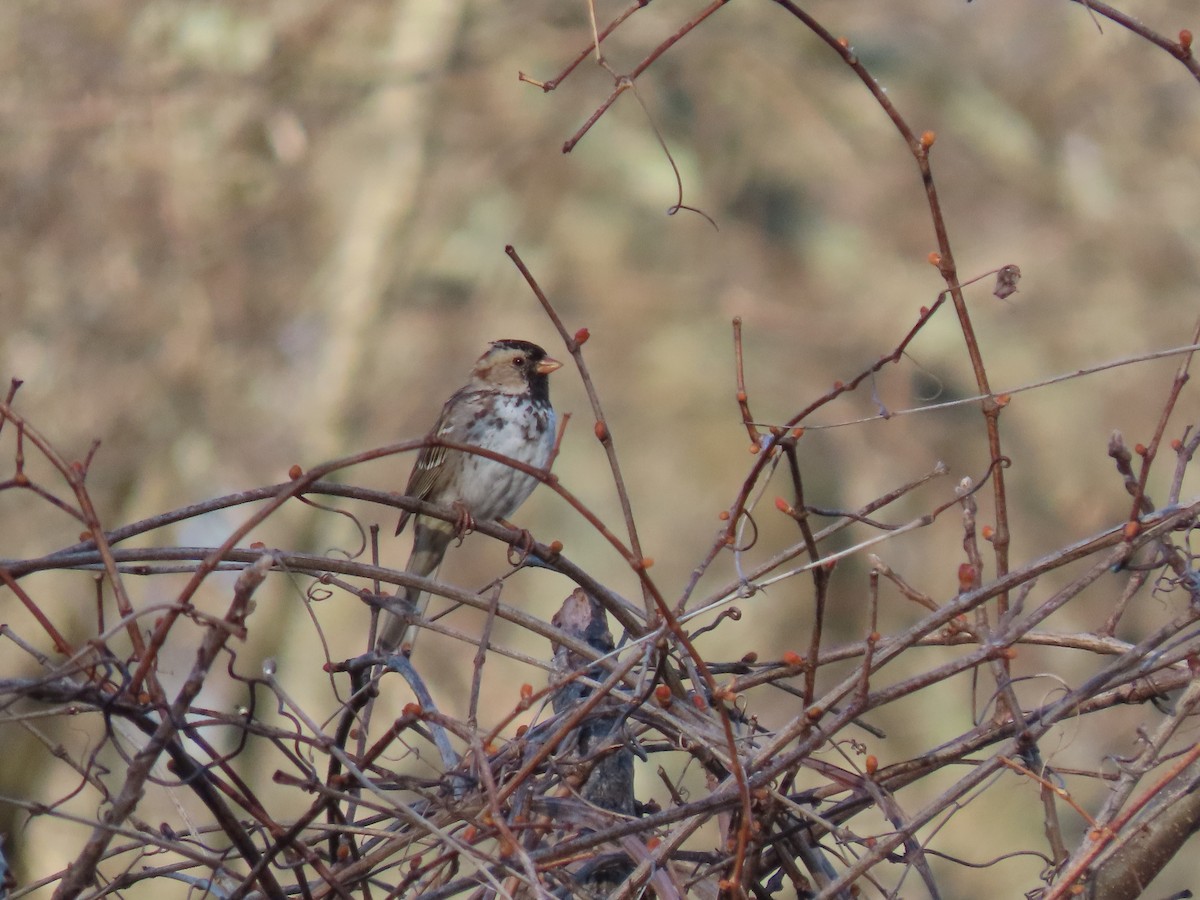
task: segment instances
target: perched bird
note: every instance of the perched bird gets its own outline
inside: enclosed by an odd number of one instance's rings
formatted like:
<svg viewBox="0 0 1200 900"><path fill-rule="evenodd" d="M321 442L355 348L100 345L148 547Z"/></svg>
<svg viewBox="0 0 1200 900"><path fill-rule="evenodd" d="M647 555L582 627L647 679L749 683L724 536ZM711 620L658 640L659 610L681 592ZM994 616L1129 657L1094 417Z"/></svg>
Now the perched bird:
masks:
<svg viewBox="0 0 1200 900"><path fill-rule="evenodd" d="M548 464L555 440L556 420L550 403L548 375L562 366L540 347L524 340L501 340L492 343L473 368L469 382L448 399L429 437L482 448L540 469ZM537 486L537 479L504 463L479 455L435 445L420 450L405 491L408 496L458 508L461 514L458 523L416 516L414 543L405 572L428 577L438 570L450 541L471 527L473 522L511 516ZM402 619L385 611L380 624L378 645L381 652L394 652L413 639ZM405 601L420 615L429 598L413 587L404 590ZM395 532L399 535L412 515L404 511Z"/></svg>

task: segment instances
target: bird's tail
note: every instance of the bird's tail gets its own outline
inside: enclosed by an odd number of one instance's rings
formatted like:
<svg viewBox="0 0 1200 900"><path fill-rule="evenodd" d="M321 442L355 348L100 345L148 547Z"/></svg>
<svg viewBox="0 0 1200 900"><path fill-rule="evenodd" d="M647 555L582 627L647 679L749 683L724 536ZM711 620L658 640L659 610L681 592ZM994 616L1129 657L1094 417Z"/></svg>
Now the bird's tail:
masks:
<svg viewBox="0 0 1200 900"><path fill-rule="evenodd" d="M406 567L406 573L427 577L433 577L439 568L449 544L455 533L454 524L439 520L416 519L414 545ZM406 643L411 647L415 641L417 630L399 616L385 610L381 613L377 644L379 652L392 653L399 651ZM397 598L402 598L416 616L423 616L429 600L428 594L414 587L406 587L397 592Z"/></svg>

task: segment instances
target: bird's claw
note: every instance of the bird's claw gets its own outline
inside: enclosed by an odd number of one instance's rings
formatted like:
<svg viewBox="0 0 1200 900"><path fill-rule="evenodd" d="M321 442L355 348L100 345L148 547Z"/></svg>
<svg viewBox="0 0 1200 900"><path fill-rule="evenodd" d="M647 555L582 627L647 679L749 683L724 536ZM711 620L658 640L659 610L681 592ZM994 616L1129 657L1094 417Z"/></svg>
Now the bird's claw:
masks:
<svg viewBox="0 0 1200 900"><path fill-rule="evenodd" d="M468 507L461 501L455 501L452 505L458 516L454 523L454 533L457 540L457 545L461 545L465 536L469 534L475 530L475 521Z"/></svg>
<svg viewBox="0 0 1200 900"><path fill-rule="evenodd" d="M516 567L522 566L534 550L535 541L530 531L521 528L519 536L509 547L507 553L509 564Z"/></svg>

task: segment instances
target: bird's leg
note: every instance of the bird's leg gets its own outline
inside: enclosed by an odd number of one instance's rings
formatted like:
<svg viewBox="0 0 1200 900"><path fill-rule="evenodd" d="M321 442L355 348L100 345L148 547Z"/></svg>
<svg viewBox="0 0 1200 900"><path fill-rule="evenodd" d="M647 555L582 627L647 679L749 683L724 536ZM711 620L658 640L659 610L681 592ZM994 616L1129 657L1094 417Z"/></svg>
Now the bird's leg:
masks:
<svg viewBox="0 0 1200 900"><path fill-rule="evenodd" d="M508 560L511 566L517 567L523 564L532 552L534 548L535 541L530 531L522 528L518 537L508 548ZM516 528L513 524L501 518L499 522L507 527Z"/></svg>
<svg viewBox="0 0 1200 900"><path fill-rule="evenodd" d="M457 545L461 545L465 536L475 530L475 521L469 509L465 503L460 500L455 500L452 505L458 516L454 523L454 533L457 540Z"/></svg>

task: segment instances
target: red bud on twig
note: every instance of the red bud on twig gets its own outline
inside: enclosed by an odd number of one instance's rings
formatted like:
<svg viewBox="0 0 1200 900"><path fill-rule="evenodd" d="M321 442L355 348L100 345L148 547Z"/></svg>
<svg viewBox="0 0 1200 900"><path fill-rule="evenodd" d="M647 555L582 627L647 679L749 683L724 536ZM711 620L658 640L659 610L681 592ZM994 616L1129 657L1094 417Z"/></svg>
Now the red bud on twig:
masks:
<svg viewBox="0 0 1200 900"><path fill-rule="evenodd" d="M976 573L975 567L968 563L964 563L959 566L958 574L960 592L970 590L975 581Z"/></svg>

